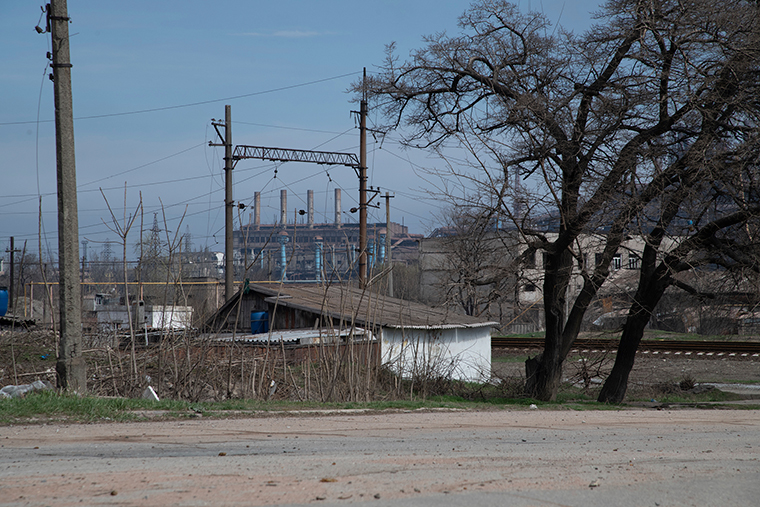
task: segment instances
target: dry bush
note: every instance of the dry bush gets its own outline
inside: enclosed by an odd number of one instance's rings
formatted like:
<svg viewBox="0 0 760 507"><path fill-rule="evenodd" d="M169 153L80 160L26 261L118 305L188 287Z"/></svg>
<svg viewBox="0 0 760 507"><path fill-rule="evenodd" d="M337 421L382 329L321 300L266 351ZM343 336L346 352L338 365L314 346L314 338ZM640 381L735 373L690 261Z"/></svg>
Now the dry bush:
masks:
<svg viewBox="0 0 760 507"><path fill-rule="evenodd" d="M45 380L55 383L56 344L54 334L49 331L34 329L30 330L23 328L17 327L13 328L6 328L0 331L0 386L26 384L38 379Z"/></svg>
<svg viewBox="0 0 760 507"><path fill-rule="evenodd" d="M417 361L409 371L389 363L382 364L377 339L336 339L315 344L290 347L279 341L263 344L244 343L239 341L221 341L218 334L201 335L194 329L146 330L137 322L129 329L115 325L90 325L91 330L83 338L89 392L98 396L139 397L148 386L152 387L161 399L176 399L194 402L233 399L278 400L321 402L363 402L379 400L420 399L441 395L454 395L472 398L482 397L477 386L451 380L460 365L455 361L427 357L430 346L419 346ZM0 333L0 371L2 384L21 383L42 377L55 383L56 335L51 331L20 331ZM180 278L172 281L163 305L186 304L185 289ZM489 378L491 372L485 372L484 378Z"/></svg>

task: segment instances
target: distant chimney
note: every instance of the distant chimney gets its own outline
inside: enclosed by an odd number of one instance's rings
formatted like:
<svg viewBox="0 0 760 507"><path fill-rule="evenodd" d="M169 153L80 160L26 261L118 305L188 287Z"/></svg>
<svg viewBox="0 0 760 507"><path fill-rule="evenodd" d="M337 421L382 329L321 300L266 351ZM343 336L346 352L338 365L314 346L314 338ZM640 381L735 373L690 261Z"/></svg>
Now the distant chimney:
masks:
<svg viewBox="0 0 760 507"><path fill-rule="evenodd" d="M314 190L307 190L307 197L308 219L308 226L311 230L314 226Z"/></svg>
<svg viewBox="0 0 760 507"><path fill-rule="evenodd" d="M287 225L287 190L283 189L280 193L281 209L281 213L280 224L283 226Z"/></svg>
<svg viewBox="0 0 760 507"><path fill-rule="evenodd" d="M260 207L261 203L261 199L260 192L254 192L254 226L256 230L259 230L261 221Z"/></svg>
<svg viewBox="0 0 760 507"><path fill-rule="evenodd" d="M340 229L341 226L341 189L336 187L335 192L335 226Z"/></svg>

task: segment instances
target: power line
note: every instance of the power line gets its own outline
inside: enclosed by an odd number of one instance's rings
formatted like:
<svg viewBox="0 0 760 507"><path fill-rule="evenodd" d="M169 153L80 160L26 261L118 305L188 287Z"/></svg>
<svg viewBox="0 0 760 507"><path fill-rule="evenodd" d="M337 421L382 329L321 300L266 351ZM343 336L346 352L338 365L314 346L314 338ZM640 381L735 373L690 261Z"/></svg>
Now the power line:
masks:
<svg viewBox="0 0 760 507"><path fill-rule="evenodd" d="M84 187L118 176L132 172L169 159L197 148L205 144L205 142L164 157L118 173L95 180L80 184L76 187L78 192L96 192L100 189L85 189ZM17 198L24 198L23 200L4 204L0 204L0 208L8 206L14 206L30 200L33 198L36 199L41 196L55 196L56 192L39 193L39 189L37 194L18 194L10 196L0 196L0 198L12 197ZM163 182L153 183L151 184L171 183L188 180L193 178L182 178L180 179L170 180Z"/></svg>
<svg viewBox="0 0 760 507"><path fill-rule="evenodd" d="M187 152L202 146L206 143L201 143L196 145L167 156L161 158L135 167L118 173L95 180L89 182L81 185L77 188L81 189L86 186L88 186L108 179L126 174L149 166L169 159ZM179 179L174 181L180 181Z"/></svg>
<svg viewBox="0 0 760 507"><path fill-rule="evenodd" d="M170 106L114 113L76 117L75 120L85 120L132 115L164 111L210 104L273 93L309 86L356 75L357 71L346 74L277 88L222 98ZM22 125L38 123L36 121L22 121L18 122L1 122L0 126ZM40 120L44 123L50 123L55 120Z"/></svg>
<svg viewBox="0 0 760 507"><path fill-rule="evenodd" d="M340 132L305 128L293 127L277 125L264 124L248 122L240 121L233 121L232 124L238 124L254 126L277 129L281 129L288 130L308 132L316 133L337 134L341 135L347 132L340 133Z"/></svg>

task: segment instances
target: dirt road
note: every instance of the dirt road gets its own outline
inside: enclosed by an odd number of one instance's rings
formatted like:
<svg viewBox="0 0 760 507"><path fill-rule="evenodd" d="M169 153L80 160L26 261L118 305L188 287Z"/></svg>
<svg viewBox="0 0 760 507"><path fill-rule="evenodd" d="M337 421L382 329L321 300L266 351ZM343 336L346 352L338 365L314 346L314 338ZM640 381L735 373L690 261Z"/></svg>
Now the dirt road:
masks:
<svg viewBox="0 0 760 507"><path fill-rule="evenodd" d="M377 413L363 414L280 416L224 420L195 420L120 424L18 426L0 427L0 505L206 505L335 504L367 502L377 505L575 505L579 506L610 505L757 505L760 492L760 413L754 411L713 410L652 411L642 410L580 412L539 410L526 411Z"/></svg>

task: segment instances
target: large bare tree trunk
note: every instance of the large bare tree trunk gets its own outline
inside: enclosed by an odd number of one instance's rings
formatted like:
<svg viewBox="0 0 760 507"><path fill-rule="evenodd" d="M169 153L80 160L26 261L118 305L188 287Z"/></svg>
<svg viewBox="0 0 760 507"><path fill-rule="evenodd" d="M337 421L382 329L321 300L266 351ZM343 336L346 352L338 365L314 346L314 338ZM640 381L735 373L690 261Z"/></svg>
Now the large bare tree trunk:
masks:
<svg viewBox="0 0 760 507"><path fill-rule="evenodd" d="M648 278L646 274L647 270L642 270L640 285L626 319L621 337L620 343L612 371L606 380L598 397L598 402L617 403L622 403L627 390L629 376L634 364L636 352L643 337L645 328L649 321L654 310L672 279L667 273L666 265L662 263Z"/></svg>
<svg viewBox="0 0 760 507"><path fill-rule="evenodd" d="M566 329L575 329L571 326L566 326L566 300L573 259L570 251L564 248L561 252L547 255L546 260L544 290L546 330L544 351L534 358L526 360L526 382L525 391L528 396L543 401L552 401L556 399L562 375L562 367L566 353L562 352L566 349L565 341L574 341L578 331L569 337L565 336Z"/></svg>
<svg viewBox="0 0 760 507"><path fill-rule="evenodd" d="M650 317L650 312L642 310L634 314L630 314L626 321L612 371L606 380L598 397L598 402L617 403L622 402L626 394L629 376L635 361L635 355Z"/></svg>
<svg viewBox="0 0 760 507"><path fill-rule="evenodd" d="M544 351L536 357L527 359L525 364L526 368L526 380L525 391L527 395L538 400L545 401L555 401L560 385L562 370L562 360L555 354L553 358L549 358Z"/></svg>

